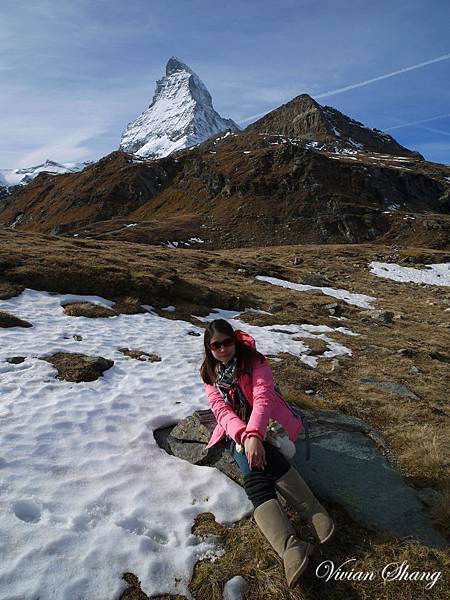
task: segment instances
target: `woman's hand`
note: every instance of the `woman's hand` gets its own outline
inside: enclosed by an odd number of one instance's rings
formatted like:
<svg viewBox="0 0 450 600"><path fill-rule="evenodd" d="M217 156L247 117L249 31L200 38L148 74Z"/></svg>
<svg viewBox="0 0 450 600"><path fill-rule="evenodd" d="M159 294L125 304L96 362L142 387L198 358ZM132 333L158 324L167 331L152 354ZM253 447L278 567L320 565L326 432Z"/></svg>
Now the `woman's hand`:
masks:
<svg viewBox="0 0 450 600"><path fill-rule="evenodd" d="M263 469L267 465L264 446L259 438L255 436L245 439L244 445L245 453L251 470L252 469L259 468Z"/></svg>

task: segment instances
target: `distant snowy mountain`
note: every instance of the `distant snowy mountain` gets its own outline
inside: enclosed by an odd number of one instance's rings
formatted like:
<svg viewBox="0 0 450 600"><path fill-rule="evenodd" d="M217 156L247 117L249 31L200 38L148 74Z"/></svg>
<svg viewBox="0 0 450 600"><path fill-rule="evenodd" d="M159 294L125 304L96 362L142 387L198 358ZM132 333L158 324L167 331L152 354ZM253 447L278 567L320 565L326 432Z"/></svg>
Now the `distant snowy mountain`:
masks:
<svg viewBox="0 0 450 600"><path fill-rule="evenodd" d="M151 105L136 120L129 124L123 133L119 149L148 158L158 158L166 156L177 150L199 144L214 134L229 129L239 132L239 128L233 120L222 118L213 108L211 96L201 79L186 65L173 56L167 63L165 77L157 81L155 93Z"/></svg>
<svg viewBox="0 0 450 600"><path fill-rule="evenodd" d="M36 166L14 169L0 169L0 187L12 187L18 185L25 185L31 181L41 172L48 172L56 174L61 174L78 172L82 170L94 161L87 161L79 163L66 163L62 164L47 159L45 162Z"/></svg>

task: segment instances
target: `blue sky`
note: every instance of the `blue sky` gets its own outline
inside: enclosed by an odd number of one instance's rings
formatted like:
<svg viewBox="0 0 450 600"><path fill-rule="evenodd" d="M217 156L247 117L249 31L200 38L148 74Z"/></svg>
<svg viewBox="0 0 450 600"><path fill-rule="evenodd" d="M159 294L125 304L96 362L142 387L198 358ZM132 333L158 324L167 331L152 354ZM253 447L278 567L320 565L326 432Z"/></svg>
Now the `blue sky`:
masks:
<svg viewBox="0 0 450 600"><path fill-rule="evenodd" d="M210 89L217 112L245 127L252 121L247 118L268 112L303 92L369 126L387 131L402 144L423 154L426 159L450 164L450 2L446 0L282 0L163 0L0 0L0 109L2 128L0 139L0 168L35 165L47 158L62 162L96 159L118 148L122 129L148 106L153 95L156 80L164 74L166 62L173 54L189 65ZM339 89L368 82L343 92ZM372 82L370 80L401 71Z"/></svg>

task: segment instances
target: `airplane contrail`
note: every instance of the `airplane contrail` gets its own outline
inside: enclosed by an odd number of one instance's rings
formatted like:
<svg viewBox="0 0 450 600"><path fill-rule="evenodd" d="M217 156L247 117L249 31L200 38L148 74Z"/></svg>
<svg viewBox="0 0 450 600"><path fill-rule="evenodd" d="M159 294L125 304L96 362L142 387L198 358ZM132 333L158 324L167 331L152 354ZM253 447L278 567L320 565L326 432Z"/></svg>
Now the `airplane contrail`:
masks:
<svg viewBox="0 0 450 600"><path fill-rule="evenodd" d="M425 126L421 125L417 125L417 127L418 127L425 130L430 131L434 133L438 133L443 135L450 136L450 132L448 132Z"/></svg>
<svg viewBox="0 0 450 600"><path fill-rule="evenodd" d="M407 67L373 78L354 84L312 96L314 99L318 99L327 97L364 86L391 77L435 63L445 60L450 59L450 53L436 58ZM266 112L250 116L240 121L241 124L251 120L257 119L265 115L268 111Z"/></svg>
<svg viewBox="0 0 450 600"><path fill-rule="evenodd" d="M399 74L413 70L438 62L445 60L450 59L450 53L409 67L408 67L397 70L390 73L386 74L355 84L327 92L314 96L314 98L322 98L341 93L345 91L350 90L367 85L371 83L395 76Z"/></svg>
<svg viewBox="0 0 450 600"><path fill-rule="evenodd" d="M409 126L413 126L421 124L427 122L444 118L449 117L450 117L450 113L446 113L437 116L417 121L404 123L400 125L384 128L383 131L388 131Z"/></svg>

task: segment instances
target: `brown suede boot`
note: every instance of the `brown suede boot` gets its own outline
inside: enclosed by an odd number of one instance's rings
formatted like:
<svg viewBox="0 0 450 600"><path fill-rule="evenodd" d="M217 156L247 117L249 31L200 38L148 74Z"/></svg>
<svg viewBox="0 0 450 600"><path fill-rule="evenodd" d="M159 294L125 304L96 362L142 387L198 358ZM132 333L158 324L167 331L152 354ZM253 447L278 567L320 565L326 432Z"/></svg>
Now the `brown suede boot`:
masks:
<svg viewBox="0 0 450 600"><path fill-rule="evenodd" d="M311 490L295 468L291 467L287 473L276 482L276 488L300 515L307 520L309 525L315 534L320 544L322 544L330 540L334 533L335 527L333 522L326 510L315 497Z"/></svg>
<svg viewBox="0 0 450 600"><path fill-rule="evenodd" d="M254 518L259 528L274 549L283 561L287 582L290 587L294 587L297 583L300 576L306 568L309 561L309 555L313 549L313 545L302 541L298 539L286 514L277 500L272 499L265 502L256 508L254 512Z"/></svg>

